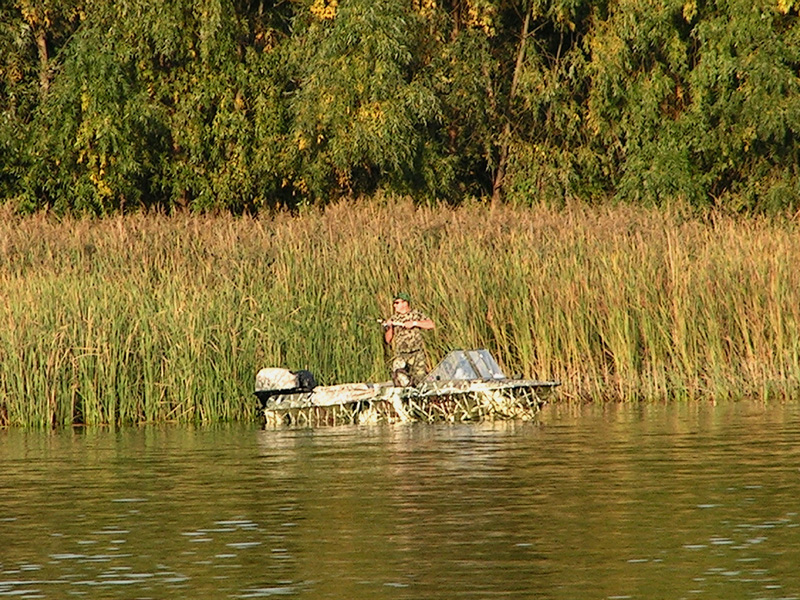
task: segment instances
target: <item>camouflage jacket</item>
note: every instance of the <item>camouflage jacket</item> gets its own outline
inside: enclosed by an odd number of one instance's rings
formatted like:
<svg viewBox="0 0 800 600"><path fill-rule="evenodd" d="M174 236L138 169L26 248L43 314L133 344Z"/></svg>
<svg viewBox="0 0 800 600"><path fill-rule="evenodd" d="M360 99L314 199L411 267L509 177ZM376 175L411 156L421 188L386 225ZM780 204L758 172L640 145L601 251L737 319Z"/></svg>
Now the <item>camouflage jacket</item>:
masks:
<svg viewBox="0 0 800 600"><path fill-rule="evenodd" d="M394 349L396 353L408 353L423 350L424 346L423 338L421 329L415 327L410 329L395 326L393 341ZM421 321L429 318L418 310L412 310L405 314L394 313L391 318L392 322L401 323L411 321Z"/></svg>

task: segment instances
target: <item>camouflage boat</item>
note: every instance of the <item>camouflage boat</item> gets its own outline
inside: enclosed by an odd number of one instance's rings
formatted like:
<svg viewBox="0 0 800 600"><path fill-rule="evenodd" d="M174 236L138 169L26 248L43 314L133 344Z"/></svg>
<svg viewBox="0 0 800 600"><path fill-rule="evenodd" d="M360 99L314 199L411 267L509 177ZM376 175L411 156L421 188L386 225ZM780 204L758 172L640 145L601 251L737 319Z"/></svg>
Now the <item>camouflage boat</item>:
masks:
<svg viewBox="0 0 800 600"><path fill-rule="evenodd" d="M487 349L474 350L458 350L450 352L419 386L413 387L392 382L378 383L355 383L327 386L317 386L310 372L271 368L263 369L256 376L255 394L261 403L267 425L312 426L376 422L445 421L473 421L499 419L529 419L534 416L560 383L553 381L539 381L507 377Z"/></svg>

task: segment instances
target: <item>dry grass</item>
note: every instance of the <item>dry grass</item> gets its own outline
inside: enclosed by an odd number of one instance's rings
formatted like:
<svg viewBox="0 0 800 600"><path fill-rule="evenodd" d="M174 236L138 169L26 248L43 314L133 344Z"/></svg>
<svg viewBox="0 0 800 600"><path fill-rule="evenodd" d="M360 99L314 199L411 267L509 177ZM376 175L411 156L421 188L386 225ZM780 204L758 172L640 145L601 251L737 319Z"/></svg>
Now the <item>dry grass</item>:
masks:
<svg viewBox="0 0 800 600"><path fill-rule="evenodd" d="M626 400L757 395L764 398L794 396L800 386L800 236L794 223L726 218L685 219L679 211L575 206L566 209L501 207L417 208L403 200L379 199L266 218L137 215L99 220L58 221L42 216L22 219L4 214L0 237L0 424L41 425L223 420L253 417L255 405L250 396L255 371L264 365L311 369L322 383L387 379L378 317L387 315L393 291L405 288L437 323L428 348L434 362L451 348L488 347L509 372L563 381L562 396L597 400Z"/></svg>

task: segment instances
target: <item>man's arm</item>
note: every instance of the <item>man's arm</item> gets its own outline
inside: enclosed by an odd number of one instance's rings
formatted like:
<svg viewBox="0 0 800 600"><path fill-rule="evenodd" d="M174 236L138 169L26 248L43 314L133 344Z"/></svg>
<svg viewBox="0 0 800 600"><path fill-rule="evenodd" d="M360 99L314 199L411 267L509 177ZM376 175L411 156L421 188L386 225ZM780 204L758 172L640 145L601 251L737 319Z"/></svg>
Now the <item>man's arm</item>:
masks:
<svg viewBox="0 0 800 600"><path fill-rule="evenodd" d="M418 328L426 330L431 330L435 328L434 322L429 318L426 317L420 320L416 320L408 321L401 324L406 328Z"/></svg>
<svg viewBox="0 0 800 600"><path fill-rule="evenodd" d="M409 320L403 323L398 323L397 326L401 325L407 329L418 328L425 330L430 330L434 329L435 325L432 319L423 314L418 312L414 316L417 318Z"/></svg>

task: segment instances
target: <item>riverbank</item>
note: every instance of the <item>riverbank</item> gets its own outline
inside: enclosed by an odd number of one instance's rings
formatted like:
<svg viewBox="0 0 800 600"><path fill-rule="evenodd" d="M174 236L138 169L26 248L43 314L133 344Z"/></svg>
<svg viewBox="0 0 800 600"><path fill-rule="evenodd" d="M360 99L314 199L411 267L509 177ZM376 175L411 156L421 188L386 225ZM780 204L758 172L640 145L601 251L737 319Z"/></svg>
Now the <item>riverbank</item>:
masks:
<svg viewBox="0 0 800 600"><path fill-rule="evenodd" d="M563 209L472 206L417 208L405 201L386 200L335 205L325 209L263 217L134 215L97 220L55 220L43 216L3 219L0 232L0 425L42 425L232 420L254 418L256 405L251 395L254 373L264 365L311 369L321 383L387 379L378 317L387 315L394 290L405 289L438 326L427 338L433 363L452 348L487 347L507 371L533 378L561 379L563 397L598 401L678 398L759 396L767 399L795 395L800 387L800 238L795 221L744 219L717 215L694 219L665 209L567 207Z"/></svg>

